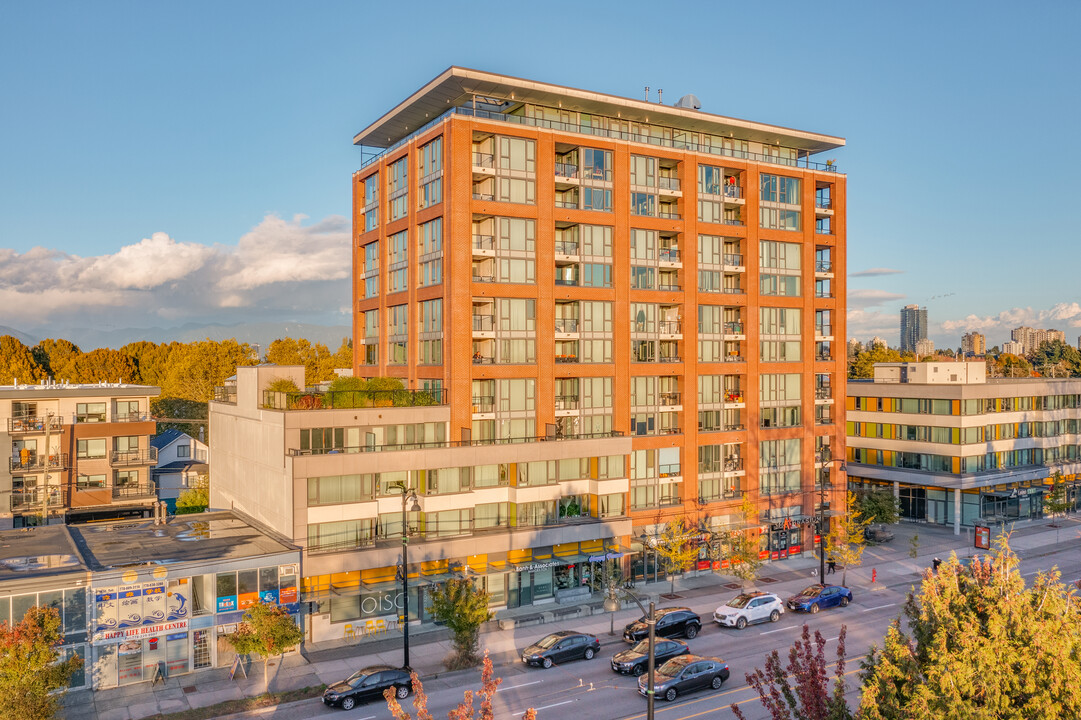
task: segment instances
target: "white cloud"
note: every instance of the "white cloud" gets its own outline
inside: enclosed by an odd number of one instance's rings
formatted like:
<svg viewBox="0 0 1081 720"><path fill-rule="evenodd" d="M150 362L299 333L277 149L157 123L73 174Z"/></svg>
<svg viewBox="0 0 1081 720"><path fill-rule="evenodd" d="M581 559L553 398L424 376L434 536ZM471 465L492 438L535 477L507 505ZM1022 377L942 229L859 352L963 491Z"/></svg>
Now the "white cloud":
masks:
<svg viewBox="0 0 1081 720"><path fill-rule="evenodd" d="M87 258L38 247L21 254L9 249L0 249L0 324L16 328L37 325L103 327L148 326L160 319L199 322L228 322L333 317L340 322L339 309L350 306L350 223L346 217L332 216L306 226L302 214L287 220L268 215L233 246L179 242L162 231L111 254Z"/></svg>
<svg viewBox="0 0 1081 720"><path fill-rule="evenodd" d="M905 295L882 290L870 289L849 289L847 293L847 304L850 309L864 309L903 299Z"/></svg>
<svg viewBox="0 0 1081 720"><path fill-rule="evenodd" d="M871 268L869 269L849 274L849 278L864 277L873 277L904 273L904 270L885 268Z"/></svg>
<svg viewBox="0 0 1081 720"><path fill-rule="evenodd" d="M985 334L996 333L1008 335L1009 331L1023 325L1038 328L1063 330L1067 328L1081 327L1081 306L1077 302L1056 304L1045 310L1034 310L1029 307L1021 308L1017 307L1002 311L996 315L983 317L971 314L960 320L949 320L942 323L943 330L949 332L961 332L978 331Z"/></svg>

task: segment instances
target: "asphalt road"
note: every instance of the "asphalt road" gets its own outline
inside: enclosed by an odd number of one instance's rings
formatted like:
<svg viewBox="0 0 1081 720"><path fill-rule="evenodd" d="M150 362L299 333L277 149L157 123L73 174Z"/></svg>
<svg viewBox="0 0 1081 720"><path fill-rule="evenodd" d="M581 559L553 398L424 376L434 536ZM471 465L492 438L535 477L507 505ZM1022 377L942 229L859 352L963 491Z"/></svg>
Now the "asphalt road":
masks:
<svg viewBox="0 0 1081 720"><path fill-rule="evenodd" d="M703 631L689 643L695 654L719 657L728 662L732 675L721 689L699 691L670 703L657 699L655 717L664 720L735 717L729 707L737 702L748 719L768 720L768 716L744 675L763 665L768 653L777 648L785 661L788 649L801 633L804 622L827 638L826 657L833 662L842 625L847 628L847 675L850 705L857 703L859 660L873 644L880 642L889 623L899 615L909 587L920 580L914 573L908 579L872 589L855 589L851 606L826 610L814 615L786 612L779 622L750 626L741 631L717 626L711 619L715 600L690 605L703 616ZM505 720L519 719L530 706L536 709L540 720L594 718L605 720L637 720L646 717L646 699L637 693L637 678L615 674L610 667L611 656L629 646L618 638L622 625L635 618L628 611L617 617L616 636L601 635L602 651L593 661L578 661L547 669L525 667L519 662L496 664L496 674L503 678L495 701L496 717ZM425 686L429 699L429 709L435 718L446 718L448 710L461 701L463 690L479 688L479 673L430 680ZM1081 576L1081 554L1061 544L1057 550L1021 560L1021 573L1027 577L1056 564L1068 582ZM288 709L288 720L344 716L341 710L324 707L318 700ZM350 720L389 720L391 716L384 703L369 703L344 714ZM535 629L538 638L557 629L574 629L572 620L566 627L555 625ZM413 713L411 700L404 701L405 710ZM273 712L262 717L284 717L285 713Z"/></svg>

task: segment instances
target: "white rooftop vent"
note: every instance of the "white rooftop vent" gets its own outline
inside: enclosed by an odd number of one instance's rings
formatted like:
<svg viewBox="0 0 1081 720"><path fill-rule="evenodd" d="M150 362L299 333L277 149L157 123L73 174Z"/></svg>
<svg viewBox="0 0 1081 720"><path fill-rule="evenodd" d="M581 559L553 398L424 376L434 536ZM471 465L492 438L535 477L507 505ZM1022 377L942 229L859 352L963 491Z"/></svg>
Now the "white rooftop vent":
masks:
<svg viewBox="0 0 1081 720"><path fill-rule="evenodd" d="M701 108L701 101L693 94L689 94L682 96L673 106L682 108L700 110Z"/></svg>

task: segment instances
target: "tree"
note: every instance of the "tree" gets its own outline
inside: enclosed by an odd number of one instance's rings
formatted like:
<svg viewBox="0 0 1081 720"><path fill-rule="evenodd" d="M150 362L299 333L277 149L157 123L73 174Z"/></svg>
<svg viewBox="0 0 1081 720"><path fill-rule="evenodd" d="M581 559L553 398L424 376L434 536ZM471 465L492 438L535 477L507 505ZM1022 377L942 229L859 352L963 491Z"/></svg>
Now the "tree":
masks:
<svg viewBox="0 0 1081 720"><path fill-rule="evenodd" d="M860 718L867 720L918 720L943 718L971 720L1017 720L1032 718L1059 720L1081 717L1081 612L1074 592L1061 583L1058 571L1040 572L1027 588L1018 568L1018 558L1011 551L1007 534L997 539L990 560L962 567L953 555L935 572L926 572L918 594L910 593L904 608L904 622L899 617L888 630L881 648L873 647L863 664Z"/></svg>
<svg viewBox="0 0 1081 720"><path fill-rule="evenodd" d="M17 624L0 623L0 720L49 720L57 714L59 696L54 692L66 688L72 676L84 663L76 654L61 661L58 649L63 640L60 616L55 608L33 606Z"/></svg>
<svg viewBox="0 0 1081 720"><path fill-rule="evenodd" d="M80 348L73 343L65 339L54 339L48 338L42 340L31 349L34 359L42 368L46 376L51 376L58 380L62 379L58 372L74 358L82 354Z"/></svg>
<svg viewBox="0 0 1081 720"><path fill-rule="evenodd" d="M869 379L873 378L874 363L895 362L902 362L902 356L899 352L881 345L874 344L870 348L857 353L849 366L848 375L849 379Z"/></svg>
<svg viewBox="0 0 1081 720"><path fill-rule="evenodd" d="M198 438L201 442L207 442L209 438L208 431L208 403L173 397L159 397L151 399L150 405L151 413L157 422L157 432L161 433L169 429L174 429Z"/></svg>
<svg viewBox="0 0 1081 720"><path fill-rule="evenodd" d="M326 346L320 343L313 344L305 339L282 338L272 341L267 350L265 356L267 362L279 365L305 365L305 385L310 386L336 377L334 372L336 356L332 355ZM346 367L351 367L351 363Z"/></svg>
<svg viewBox="0 0 1081 720"><path fill-rule="evenodd" d="M271 603L261 602L247 610L236 633L226 638L238 654L249 655L257 653L263 656L264 668L264 683L269 691L268 668L269 659L273 656L280 656L303 640L304 634L284 607Z"/></svg>
<svg viewBox="0 0 1081 720"><path fill-rule="evenodd" d="M482 685L480 691L465 690L463 702L448 712L448 720L494 720L493 698L503 679L494 677L494 669L487 650L483 656ZM412 704L417 713L416 720L435 720L427 708L428 699L419 676L414 670L411 674L413 693ZM413 716L406 712L398 702L393 688L388 688L383 694L394 720L413 720ZM536 720L536 710L529 707L522 716L522 720ZM474 706L475 697L480 699L479 709Z"/></svg>
<svg viewBox="0 0 1081 720"><path fill-rule="evenodd" d="M136 368L136 375L133 381L139 384L161 387L164 383L170 364L170 358L179 348L183 347L181 343L175 342L158 344L147 341L139 341L121 346L120 351L128 355L134 363Z"/></svg>
<svg viewBox="0 0 1081 720"><path fill-rule="evenodd" d="M910 547L909 552L909 556L913 559L917 559L920 545L919 534L913 534L909 541Z"/></svg>
<svg viewBox="0 0 1081 720"><path fill-rule="evenodd" d="M846 514L833 523L827 537L826 547L828 555L843 566L842 585L847 587L847 570L849 566L856 567L862 565L862 554L865 548L864 530L869 523L862 518L854 492L848 492L846 502Z"/></svg>
<svg viewBox="0 0 1081 720"><path fill-rule="evenodd" d="M771 720L849 720L854 717L844 698L846 686L844 676L846 627L842 625L839 633L836 665L831 689L828 677L829 669L825 654L826 640L817 629L812 642L808 625L804 623L801 636L788 651L788 665L783 667L779 652L775 649L767 656L765 667L746 674L747 682L757 693L762 704L770 714ZM747 720L737 704L730 706L738 720Z"/></svg>
<svg viewBox="0 0 1081 720"><path fill-rule="evenodd" d="M654 548L661 560L666 573L671 581L671 593L674 594L674 576L676 572L681 572L690 564L696 561L698 557L698 549L692 541L692 535L682 518L675 518L666 523L661 534L655 538Z"/></svg>
<svg viewBox="0 0 1081 720"><path fill-rule="evenodd" d="M35 357L34 353L17 338L10 335L1 335L0 340L0 383L6 384L17 380L20 384L34 384L48 377L48 372Z"/></svg>
<svg viewBox="0 0 1081 720"><path fill-rule="evenodd" d="M743 528L727 531L722 538L722 555L729 563L728 573L740 579L745 589L753 588L764 561L760 555L760 535L757 512L754 504L745 494L740 507L740 514L743 519Z"/></svg>
<svg viewBox="0 0 1081 720"><path fill-rule="evenodd" d="M899 502L890 490L882 489L876 489L862 495L858 499L858 509L867 524L893 524L899 521Z"/></svg>
<svg viewBox="0 0 1081 720"><path fill-rule="evenodd" d="M1044 376L1059 377L1077 376L1081 375L1081 353L1078 349L1059 340L1041 342L1039 347L1029 354L1027 358L1035 368L1039 368Z"/></svg>
<svg viewBox="0 0 1081 720"><path fill-rule="evenodd" d="M208 340L184 345L170 357L171 365L162 386L162 396L181 398L206 403L213 399L215 388L223 385L225 380L236 373L236 367L254 364L252 348L247 343L242 344L233 339L218 342Z"/></svg>
<svg viewBox="0 0 1081 720"><path fill-rule="evenodd" d="M209 496L209 478L201 475L190 488L180 493L176 502L176 514L187 514L200 513L206 510L210 503Z"/></svg>
<svg viewBox="0 0 1081 720"><path fill-rule="evenodd" d="M1052 477L1052 484L1050 489L1044 496L1044 508L1053 520L1060 513L1064 518L1066 513L1072 509L1074 504L1068 499L1066 490L1065 481L1060 471L1056 471ZM1058 542L1059 528L1058 524L1055 524L1056 530L1056 543Z"/></svg>
<svg viewBox="0 0 1081 720"><path fill-rule="evenodd" d="M126 382L133 383L137 374L134 362L130 356L121 351L99 348L83 354L71 355L63 365L52 364L55 378L62 378L74 383Z"/></svg>
<svg viewBox="0 0 1081 720"><path fill-rule="evenodd" d="M447 626L452 633L455 653L446 663L449 670L471 667L478 663L477 650L480 626L495 616L488 608L489 594L485 591L476 587L470 580L453 578L440 585L435 586L428 594L430 605L429 610L433 618Z"/></svg>

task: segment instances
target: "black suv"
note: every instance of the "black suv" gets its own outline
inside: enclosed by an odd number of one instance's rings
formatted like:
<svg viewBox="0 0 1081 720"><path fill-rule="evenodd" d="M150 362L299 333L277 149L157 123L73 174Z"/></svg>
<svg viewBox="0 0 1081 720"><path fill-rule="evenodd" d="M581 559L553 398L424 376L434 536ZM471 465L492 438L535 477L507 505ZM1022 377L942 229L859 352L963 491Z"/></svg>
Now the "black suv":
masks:
<svg viewBox="0 0 1081 720"><path fill-rule="evenodd" d="M671 638L681 636L692 639L698 634L701 628L701 617L687 607L672 607L670 608L660 608L656 610L656 621L655 636ZM623 639L628 642L637 642L648 637L648 629L647 618L644 616L627 625L623 634Z"/></svg>
<svg viewBox="0 0 1081 720"><path fill-rule="evenodd" d="M592 634L569 631L557 631L546 636L523 650L521 656L522 663L532 666L540 666L546 669L558 663L579 659L590 660L600 651L600 643L598 638Z"/></svg>

